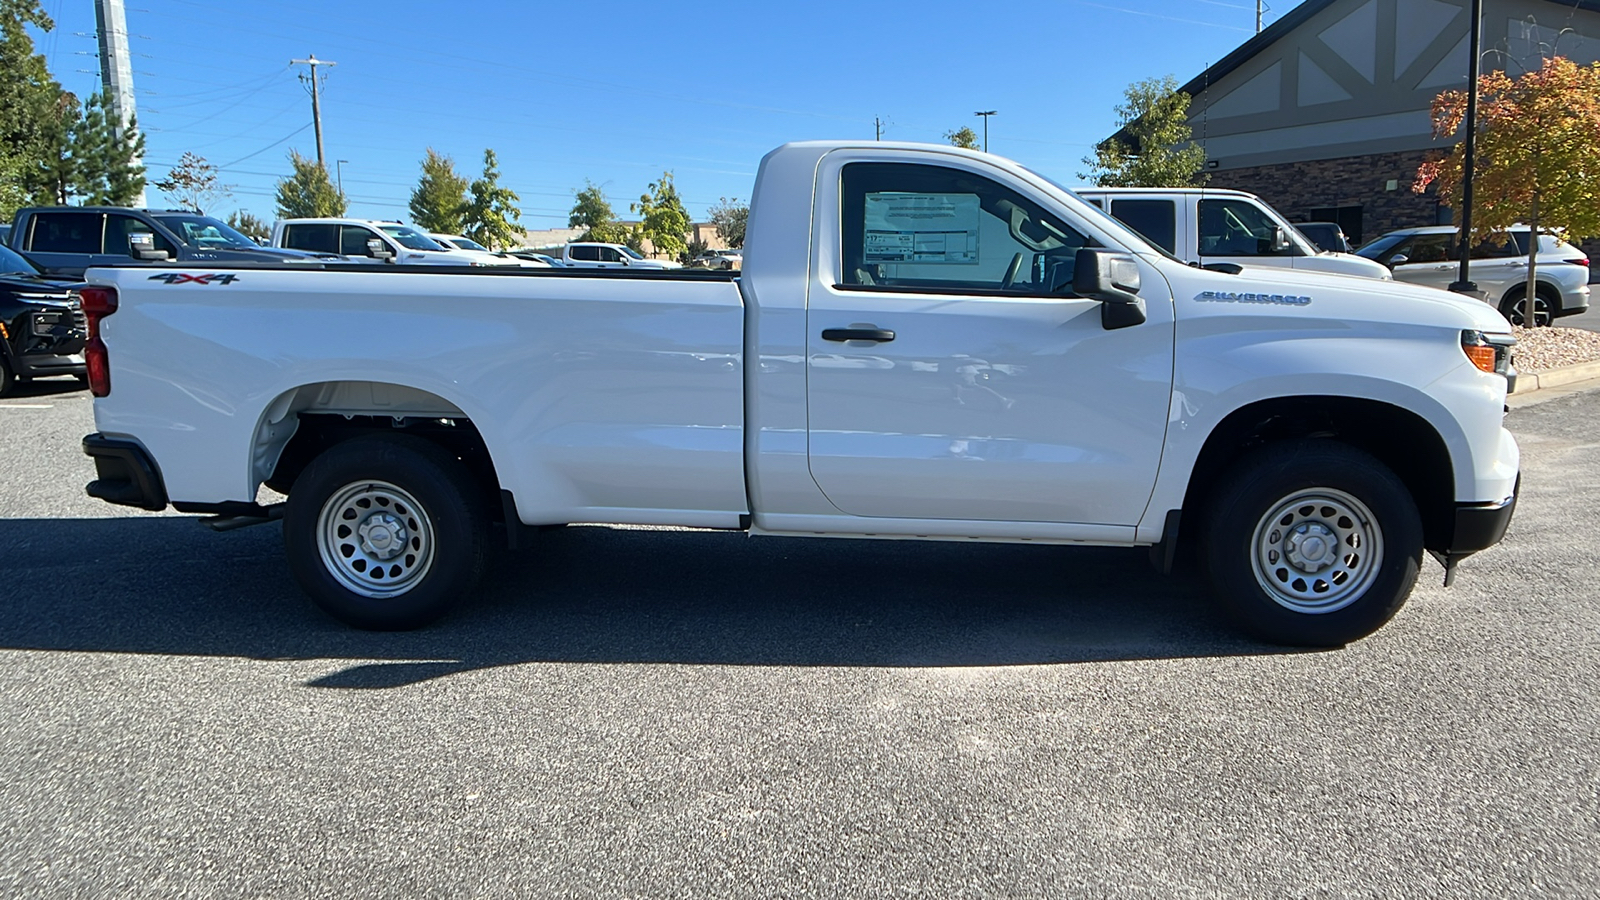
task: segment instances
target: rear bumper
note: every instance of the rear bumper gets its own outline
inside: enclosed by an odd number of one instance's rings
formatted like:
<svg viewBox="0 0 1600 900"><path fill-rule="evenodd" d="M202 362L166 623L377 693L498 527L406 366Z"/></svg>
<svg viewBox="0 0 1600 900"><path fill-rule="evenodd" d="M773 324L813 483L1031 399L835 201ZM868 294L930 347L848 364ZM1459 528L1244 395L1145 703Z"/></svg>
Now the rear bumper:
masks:
<svg viewBox="0 0 1600 900"><path fill-rule="evenodd" d="M1458 504L1455 511L1453 535L1447 552L1452 556L1463 556L1483 550L1496 544L1503 539L1515 510L1520 487L1520 474L1510 497L1501 502L1489 504Z"/></svg>
<svg viewBox="0 0 1600 900"><path fill-rule="evenodd" d="M97 433L83 438L83 450L95 461L97 478L85 486L88 495L111 503L151 510L163 510L169 503L159 468L143 447L132 440L107 437Z"/></svg>

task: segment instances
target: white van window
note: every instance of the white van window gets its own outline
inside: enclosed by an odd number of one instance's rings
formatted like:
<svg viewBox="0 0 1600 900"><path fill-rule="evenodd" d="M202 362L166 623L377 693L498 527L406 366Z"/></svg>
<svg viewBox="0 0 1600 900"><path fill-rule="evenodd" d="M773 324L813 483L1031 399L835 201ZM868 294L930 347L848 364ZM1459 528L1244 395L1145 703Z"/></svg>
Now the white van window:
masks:
<svg viewBox="0 0 1600 900"><path fill-rule="evenodd" d="M979 293L1070 295L1077 250L1096 244L1031 199L995 181L964 170L940 166L902 163L853 163L845 166L841 176L843 260L838 285L871 289Z"/></svg>

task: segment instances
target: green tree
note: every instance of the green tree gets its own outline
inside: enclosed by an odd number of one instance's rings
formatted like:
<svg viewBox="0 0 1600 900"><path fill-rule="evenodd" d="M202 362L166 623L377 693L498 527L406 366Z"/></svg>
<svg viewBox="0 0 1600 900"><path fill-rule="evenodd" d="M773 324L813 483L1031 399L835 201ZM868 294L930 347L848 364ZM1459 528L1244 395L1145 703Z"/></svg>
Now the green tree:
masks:
<svg viewBox="0 0 1600 900"><path fill-rule="evenodd" d="M1600 235L1600 147L1600 63L1581 67L1565 57L1546 59L1539 69L1513 79L1500 70L1480 77L1474 174L1473 233L1462 237L1475 243L1486 238L1506 238L1513 224L1526 224L1532 236L1542 229L1558 231L1571 242ZM1439 193L1454 209L1461 207L1464 142L1447 155L1422 163L1412 190L1421 193L1436 181ZM1467 95L1465 91L1445 91L1431 105L1435 139L1456 137L1465 118ZM1530 239L1525 294L1537 283L1537 241ZM1508 316L1517 324L1537 324L1522 304L1515 305Z"/></svg>
<svg viewBox="0 0 1600 900"><path fill-rule="evenodd" d="M333 186L325 168L315 161L302 157L292 149L289 155L294 174L278 181L276 192L277 216L281 218L339 217L344 215L347 207L346 197Z"/></svg>
<svg viewBox="0 0 1600 900"><path fill-rule="evenodd" d="M944 133L943 137L956 147L975 150L981 149L977 134L969 127L962 128Z"/></svg>
<svg viewBox="0 0 1600 900"><path fill-rule="evenodd" d="M1091 170L1079 175L1102 187L1177 187L1193 185L1204 181L1199 176L1205 164L1204 148L1190 142L1192 133L1187 123L1187 112L1191 98L1177 89L1176 78L1170 76L1136 82L1125 89L1126 104L1116 107L1120 134L1127 134L1127 141L1115 135L1096 146L1095 155L1082 160Z"/></svg>
<svg viewBox="0 0 1600 900"><path fill-rule="evenodd" d="M230 214L225 221L236 230L259 243L264 244L270 239L270 224L246 211L239 210Z"/></svg>
<svg viewBox="0 0 1600 900"><path fill-rule="evenodd" d="M520 245L521 228L520 223L521 211L516 205L519 199L515 192L499 183L499 173L496 154L491 148L484 151L484 168L482 177L471 182L469 204L463 221L464 235L493 250L497 250Z"/></svg>
<svg viewBox="0 0 1600 900"><path fill-rule="evenodd" d="M692 223L677 191L670 171L666 171L658 181L649 184L647 191L638 202L630 204L630 210L640 215L642 220L639 229L642 237L650 242L656 253L675 259L686 249L686 238Z"/></svg>
<svg viewBox="0 0 1600 900"><path fill-rule="evenodd" d="M628 243L628 228L618 223L613 208L602 192L601 188L586 180L586 188L575 192L575 201L569 215L569 227L586 229L578 240L612 243Z"/></svg>
<svg viewBox="0 0 1600 900"><path fill-rule="evenodd" d="M0 0L0 151L20 161L20 186L31 204L66 203L73 184L72 158L68 148L79 114L78 100L51 77L43 55L35 54L29 26L48 33L55 25L36 0Z"/></svg>
<svg viewBox="0 0 1600 900"><path fill-rule="evenodd" d="M191 152L184 152L178 165L169 170L167 177L156 181L153 186L164 193L182 208L203 213L206 207L231 194L228 188L220 183L216 167L210 164L206 159Z"/></svg>
<svg viewBox="0 0 1600 900"><path fill-rule="evenodd" d="M743 248L749 213L749 205L735 198L731 200L725 197L719 199L719 203L710 208L709 217L717 232L729 248Z"/></svg>
<svg viewBox="0 0 1600 900"><path fill-rule="evenodd" d="M413 222L425 231L449 234L463 234L469 207L467 193L469 185L467 180L455 172L452 159L428 148L421 164L422 174L417 187L412 193L409 204Z"/></svg>
<svg viewBox="0 0 1600 900"><path fill-rule="evenodd" d="M0 221L9 222L18 208L28 205L29 198L24 185L25 163L21 158L0 147Z"/></svg>
<svg viewBox="0 0 1600 900"><path fill-rule="evenodd" d="M131 120L127 129L121 128L101 96L95 93L85 102L82 116L72 133L71 148L73 191L81 202L99 205L128 206L137 201L146 184L145 168L140 161L145 149L145 138L138 130L136 120Z"/></svg>

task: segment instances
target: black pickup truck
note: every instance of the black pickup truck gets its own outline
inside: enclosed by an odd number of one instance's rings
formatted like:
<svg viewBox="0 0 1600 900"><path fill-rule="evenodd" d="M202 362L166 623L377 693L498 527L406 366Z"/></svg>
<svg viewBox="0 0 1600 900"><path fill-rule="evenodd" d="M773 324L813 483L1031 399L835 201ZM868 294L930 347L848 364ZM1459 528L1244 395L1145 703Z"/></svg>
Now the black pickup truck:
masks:
<svg viewBox="0 0 1600 900"><path fill-rule="evenodd" d="M9 395L19 380L52 375L71 375L83 379L86 373L83 351L87 333L75 282L42 275L37 267L15 252L0 246L0 396Z"/></svg>
<svg viewBox="0 0 1600 900"><path fill-rule="evenodd" d="M125 265L133 261L177 261L201 263L301 263L342 260L337 254L319 254L260 246L218 219L183 210L159 210L88 206L84 207L29 207L17 210L7 244L50 275L81 276L87 268L98 265ZM143 234L143 246L132 239Z"/></svg>

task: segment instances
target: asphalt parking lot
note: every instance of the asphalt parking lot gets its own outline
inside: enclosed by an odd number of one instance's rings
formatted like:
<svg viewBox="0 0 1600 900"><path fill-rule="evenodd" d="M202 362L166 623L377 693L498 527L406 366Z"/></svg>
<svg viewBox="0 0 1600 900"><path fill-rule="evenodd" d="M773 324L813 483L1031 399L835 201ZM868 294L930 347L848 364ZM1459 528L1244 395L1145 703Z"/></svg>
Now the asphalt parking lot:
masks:
<svg viewBox="0 0 1600 900"><path fill-rule="evenodd" d="M0 895L8 897L398 897L1593 896L1600 879L1600 473L1600 391L1515 409L1509 419L1524 448L1524 497L1505 544L1468 561L1449 590L1431 560L1409 605L1377 636L1335 652L1287 652L1239 638L1211 612L1197 583L1154 575L1137 552L932 543L753 540L721 533L576 527L545 535L535 549L501 559L479 600L434 629L408 634L353 633L318 614L289 582L275 525L213 535L187 517L116 509L82 495L92 468L76 447L92 426L88 396L44 381L0 404Z"/></svg>

